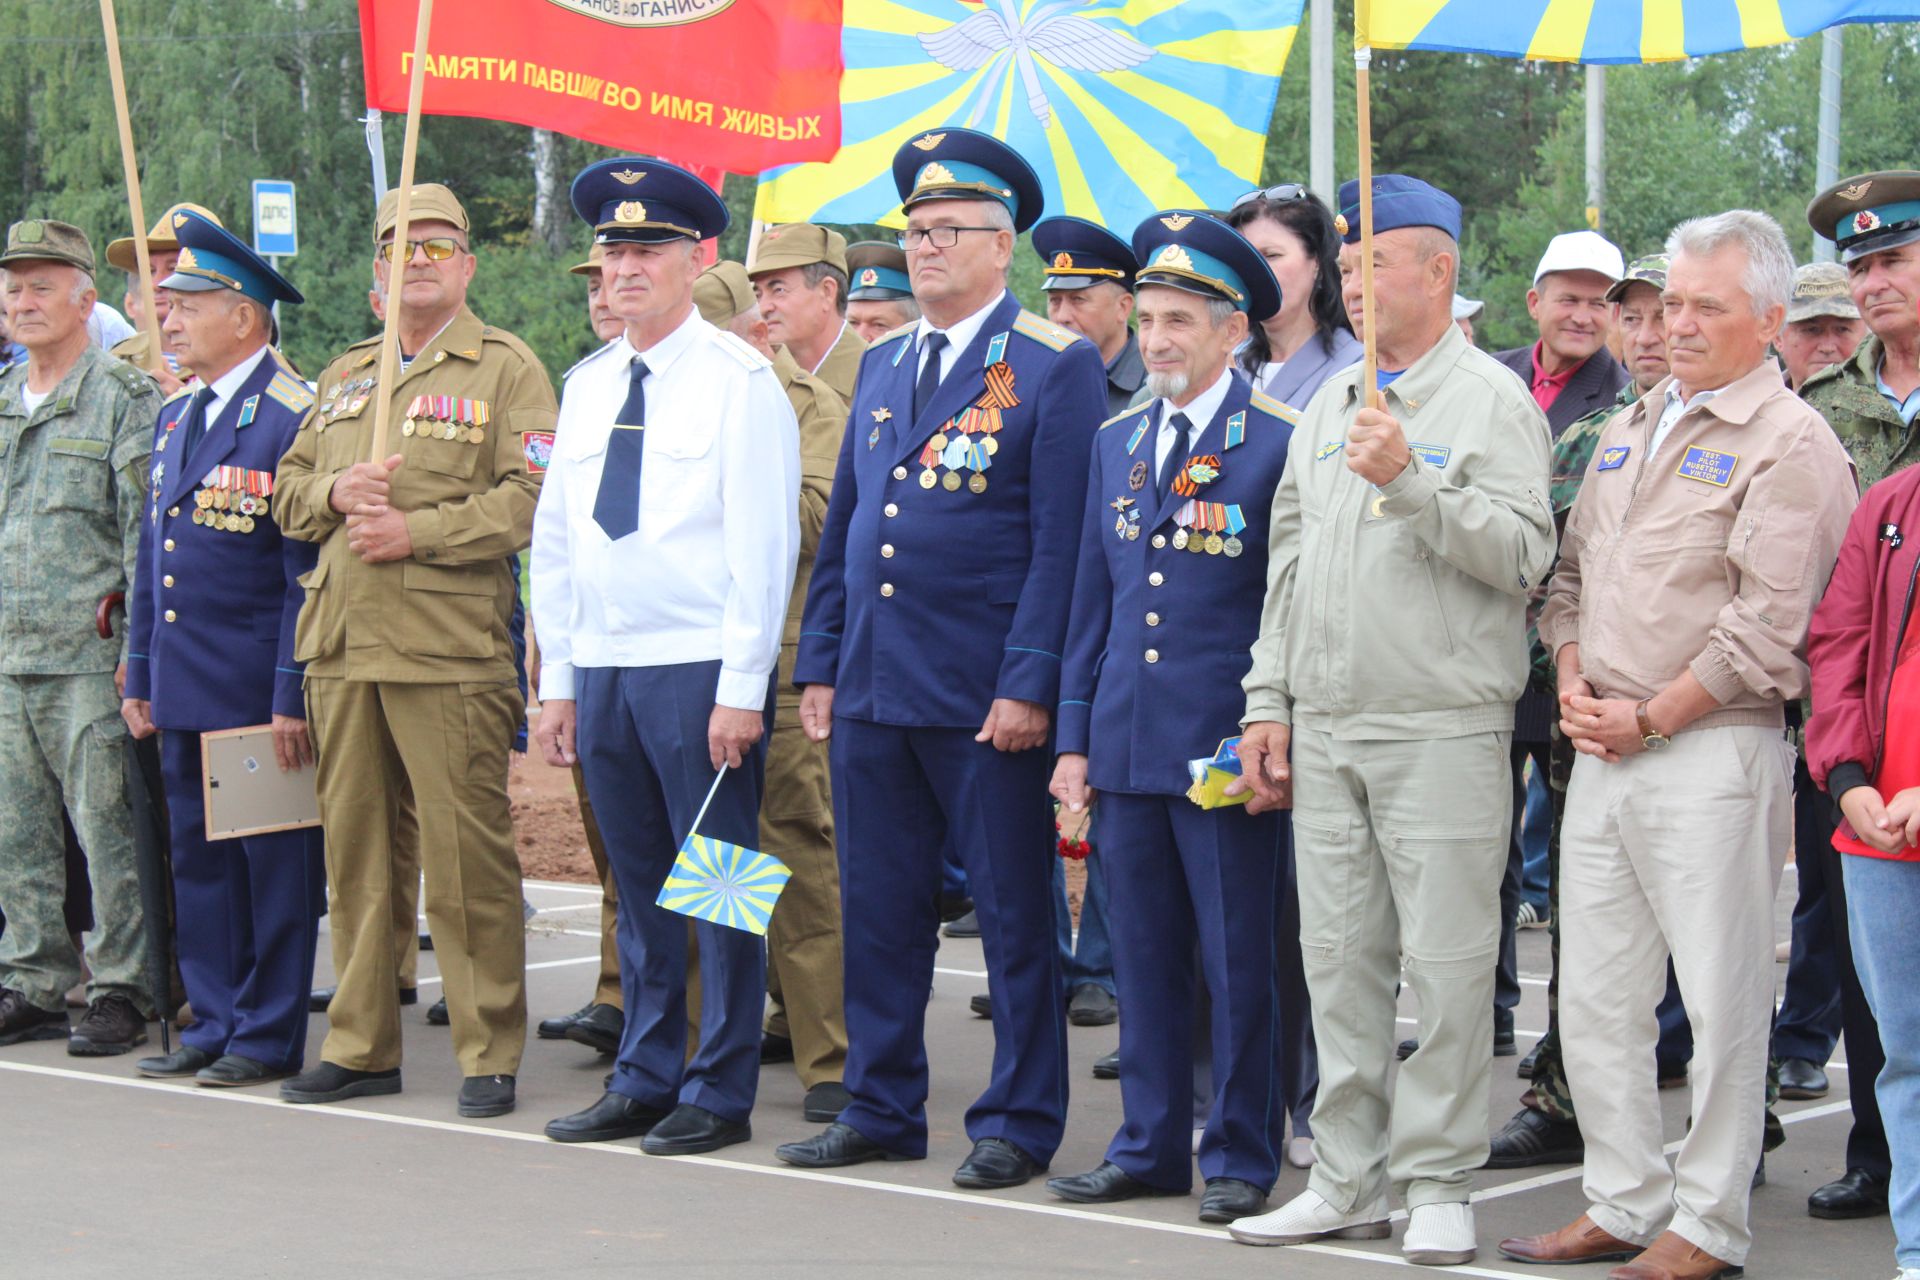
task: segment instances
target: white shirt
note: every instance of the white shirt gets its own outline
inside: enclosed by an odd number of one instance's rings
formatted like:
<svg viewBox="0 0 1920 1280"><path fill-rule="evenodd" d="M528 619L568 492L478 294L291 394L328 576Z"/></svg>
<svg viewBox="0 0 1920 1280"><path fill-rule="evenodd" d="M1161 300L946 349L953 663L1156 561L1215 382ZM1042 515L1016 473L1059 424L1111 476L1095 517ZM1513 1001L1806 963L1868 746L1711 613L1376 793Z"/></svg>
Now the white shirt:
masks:
<svg viewBox="0 0 1920 1280"><path fill-rule="evenodd" d="M540 696L574 699L574 667L640 667L720 660L716 703L744 710L764 709L779 650L799 549L798 501L800 485L797 421L772 367L757 351L690 312L679 327L642 354L623 336L574 368L565 381L553 454L536 509L530 563L533 619L543 657ZM614 420L628 395L631 360L646 359L644 446L637 531L615 542L592 518Z"/></svg>
<svg viewBox="0 0 1920 1280"><path fill-rule="evenodd" d="M984 325L989 315L1006 295L1003 288L986 306L944 330L939 329L923 316L917 325L915 338L917 357L916 374L924 372L927 349L927 336L935 332L941 332L947 337L947 344L940 352L941 365L940 376L942 383L951 372L958 357L971 343Z"/></svg>
<svg viewBox="0 0 1920 1280"><path fill-rule="evenodd" d="M211 391L211 398L206 402L205 415L206 426L210 429L226 406L236 393L255 372L260 362L268 356L269 347L263 343L260 349L210 384L201 389Z"/></svg>
<svg viewBox="0 0 1920 1280"><path fill-rule="evenodd" d="M1212 385L1198 395L1185 408L1175 408L1170 400L1161 399L1161 421L1156 439L1153 477L1157 480L1178 440L1179 431L1171 422L1176 413L1184 413L1192 424L1189 433L1189 450L1216 415L1231 384L1233 370L1230 363Z"/></svg>
<svg viewBox="0 0 1920 1280"><path fill-rule="evenodd" d="M847 322L843 319L833 341L827 345L820 360L807 372L817 375L820 369L830 357L847 330Z"/></svg>
<svg viewBox="0 0 1920 1280"><path fill-rule="evenodd" d="M1662 445L1680 416L1685 412L1704 403L1719 394L1719 389L1697 392L1690 399L1682 400L1680 384L1676 380L1669 383L1666 393L1664 406L1651 439L1648 456L1649 460L1657 456Z"/></svg>
<svg viewBox="0 0 1920 1280"><path fill-rule="evenodd" d="M22 390L22 397L24 405L29 415L36 411L51 395L51 391L36 393L31 391L23 383Z"/></svg>

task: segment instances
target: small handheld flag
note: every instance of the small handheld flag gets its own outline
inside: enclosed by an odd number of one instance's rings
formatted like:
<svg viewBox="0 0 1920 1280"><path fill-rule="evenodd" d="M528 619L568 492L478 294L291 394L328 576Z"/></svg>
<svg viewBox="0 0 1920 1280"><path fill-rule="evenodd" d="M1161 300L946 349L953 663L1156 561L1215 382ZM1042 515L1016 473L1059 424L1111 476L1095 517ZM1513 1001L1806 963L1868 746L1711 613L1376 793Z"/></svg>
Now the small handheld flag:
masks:
<svg viewBox="0 0 1920 1280"><path fill-rule="evenodd" d="M785 864L765 853L700 835L697 830L728 769L723 763L655 902L662 908L702 920L765 936L773 909L792 872Z"/></svg>

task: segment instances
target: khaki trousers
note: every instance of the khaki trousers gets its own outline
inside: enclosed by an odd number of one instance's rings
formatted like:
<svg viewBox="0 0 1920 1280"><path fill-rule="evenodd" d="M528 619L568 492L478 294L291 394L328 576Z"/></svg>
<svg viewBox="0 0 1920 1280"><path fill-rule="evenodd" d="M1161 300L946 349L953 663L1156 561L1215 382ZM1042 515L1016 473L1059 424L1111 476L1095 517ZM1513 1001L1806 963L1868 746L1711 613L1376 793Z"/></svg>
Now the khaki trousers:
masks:
<svg viewBox="0 0 1920 1280"><path fill-rule="evenodd" d="M1510 732L1491 732L1437 740L1347 742L1297 724L1293 730L1294 834L1302 924L1301 941L1319 1061L1320 1085L1312 1120L1315 1156L1309 1187L1344 1213L1396 1191L1412 1206L1468 1200L1472 1174L1488 1156L1488 1099L1491 1080L1492 988L1499 932L1498 890L1507 855L1511 809ZM1396 1041L1396 987L1403 971L1420 1007L1419 1048L1402 1066L1390 1094L1387 1079Z"/></svg>
<svg viewBox="0 0 1920 1280"><path fill-rule="evenodd" d="M616 934L617 924L617 894L601 832L588 798L582 770L576 761L571 771L581 819L590 854L603 892L600 915L600 968L592 1003L609 1005L616 1009L624 1009Z"/></svg>
<svg viewBox="0 0 1920 1280"><path fill-rule="evenodd" d="M1791 837L1793 752L1779 729L1727 726L1680 733L1665 750L1632 755L1613 765L1580 755L1569 782L1561 848L1562 961L1560 1007L1566 1069L1586 1144L1584 1188L1594 1223L1619 1238L1645 1245L1666 1226L1724 1262L1743 1265L1751 1244L1748 1216L1750 1182L1761 1152L1773 993L1773 904ZM1654 1076L1655 1008L1663 993L1669 954L1694 1031L1691 1126L1669 1171Z"/></svg>
<svg viewBox="0 0 1920 1280"><path fill-rule="evenodd" d="M764 1029L793 1040L795 1069L804 1087L842 1080L847 1049L842 986L841 920L838 865L834 839L827 745L810 741L799 726L797 709L778 720L770 737L761 825L762 850L784 862L793 873L774 910L767 933L770 1010Z"/></svg>
<svg viewBox="0 0 1920 1280"><path fill-rule="evenodd" d="M326 835L331 939L337 984L321 1059L356 1070L387 1070L401 1063L395 899L407 896L395 837L403 786L412 793L417 813L426 910L448 1006L455 1052L464 1075L516 1074L526 1034L525 945L519 870L506 789L508 745L521 708L514 681L450 684L406 684L309 677L306 682L307 713L319 758L317 782L322 825Z"/></svg>

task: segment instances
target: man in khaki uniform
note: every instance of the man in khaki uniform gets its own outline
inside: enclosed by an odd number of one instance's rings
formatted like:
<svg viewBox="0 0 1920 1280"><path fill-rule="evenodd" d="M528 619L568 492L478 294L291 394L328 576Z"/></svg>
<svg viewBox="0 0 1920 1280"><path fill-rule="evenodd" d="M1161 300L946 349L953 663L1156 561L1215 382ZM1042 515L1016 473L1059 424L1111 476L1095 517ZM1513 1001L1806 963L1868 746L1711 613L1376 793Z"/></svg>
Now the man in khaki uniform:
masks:
<svg viewBox="0 0 1920 1280"><path fill-rule="evenodd" d="M527 547L543 464L550 453L557 405L541 363L517 337L483 323L465 304L475 267L465 210L445 186L415 186L398 303L401 370L391 390L379 387L379 338L356 344L323 371L317 401L278 472L278 517L285 534L321 545L298 624L295 656L306 664L308 716L319 756L318 787L327 854L336 991L320 1065L281 1086L288 1102L324 1102L399 1091L401 1050L392 921L395 859L392 838L402 787L411 792L418 810L426 904L462 1074L460 1114L485 1117L511 1111L526 1019L520 879L506 789L507 752L522 710L508 625L516 588L506 558ZM376 218L377 271L386 277L398 192L383 200ZM369 462L377 394L390 400L388 457Z"/></svg>
<svg viewBox="0 0 1920 1280"><path fill-rule="evenodd" d="M820 378L849 404L866 342L846 321L849 283L846 240L840 233L810 223L771 226L763 232L746 268L771 344L787 349L801 369Z"/></svg>
<svg viewBox="0 0 1920 1280"><path fill-rule="evenodd" d="M137 332L112 347L111 354L147 370L149 341L144 326L144 303L140 290L136 247L133 237L122 237L108 243L104 256L110 265L128 274L122 309ZM187 210L222 226L221 219L200 205L183 202L165 209L146 237L152 279L157 283L172 273L179 254L179 245L174 233L174 216ZM192 377L181 373L177 358L163 350L163 361L159 370L150 370L160 384L163 395L169 396ZM170 295L155 287L155 328L163 327L170 310Z"/></svg>

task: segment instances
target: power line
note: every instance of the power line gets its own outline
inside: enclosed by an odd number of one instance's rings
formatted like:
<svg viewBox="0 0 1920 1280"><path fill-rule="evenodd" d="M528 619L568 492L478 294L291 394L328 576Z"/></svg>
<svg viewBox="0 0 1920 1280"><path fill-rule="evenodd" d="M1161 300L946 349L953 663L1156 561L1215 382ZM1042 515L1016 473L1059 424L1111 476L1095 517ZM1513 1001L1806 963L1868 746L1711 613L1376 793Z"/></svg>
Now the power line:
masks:
<svg viewBox="0 0 1920 1280"><path fill-rule="evenodd" d="M232 42L242 40L286 40L305 37L329 37L360 34L357 25L325 28L268 32L244 31L192 34L133 35L122 33L122 45L145 44ZM4 42L9 45L105 46L104 35L86 36L8 36Z"/></svg>

